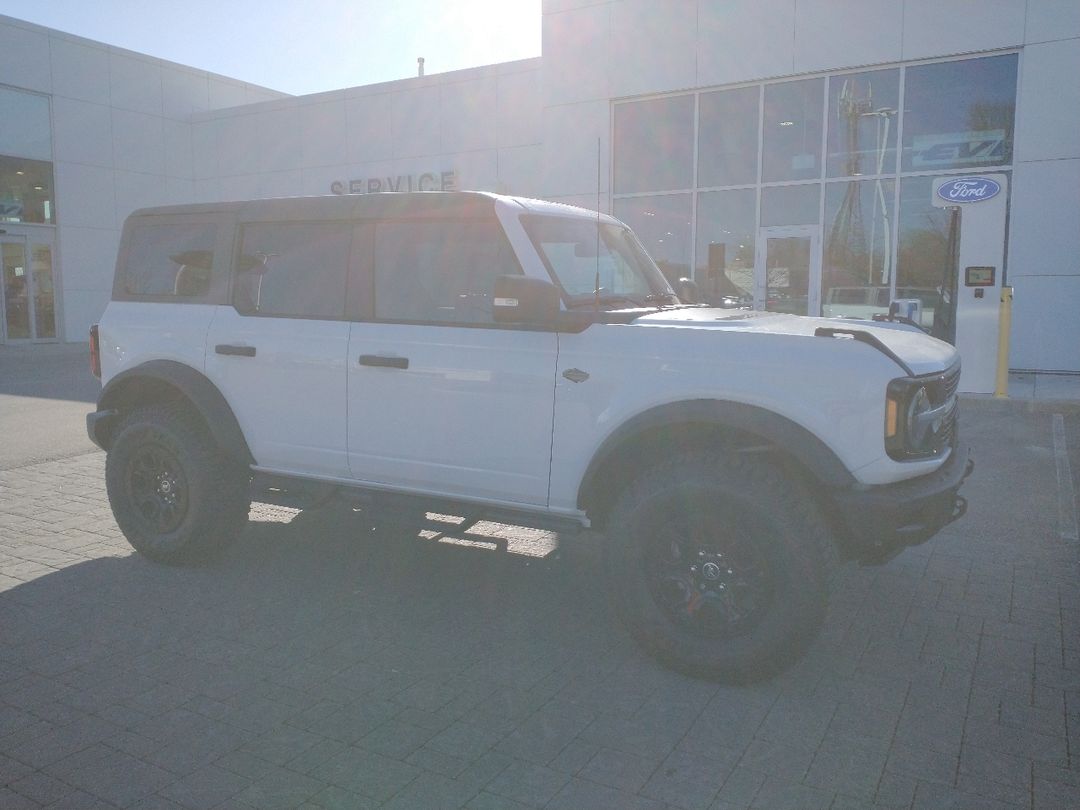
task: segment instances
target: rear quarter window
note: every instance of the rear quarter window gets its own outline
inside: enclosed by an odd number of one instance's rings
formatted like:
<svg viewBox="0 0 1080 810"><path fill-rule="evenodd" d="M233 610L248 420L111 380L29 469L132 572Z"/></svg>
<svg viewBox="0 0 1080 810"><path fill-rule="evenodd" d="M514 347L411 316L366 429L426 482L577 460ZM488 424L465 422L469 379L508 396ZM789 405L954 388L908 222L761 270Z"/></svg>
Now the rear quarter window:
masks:
<svg viewBox="0 0 1080 810"><path fill-rule="evenodd" d="M118 280L120 291L128 296L173 297L180 299L193 299L205 297L210 287L217 227L214 223L155 222L148 220L133 222L124 252Z"/></svg>

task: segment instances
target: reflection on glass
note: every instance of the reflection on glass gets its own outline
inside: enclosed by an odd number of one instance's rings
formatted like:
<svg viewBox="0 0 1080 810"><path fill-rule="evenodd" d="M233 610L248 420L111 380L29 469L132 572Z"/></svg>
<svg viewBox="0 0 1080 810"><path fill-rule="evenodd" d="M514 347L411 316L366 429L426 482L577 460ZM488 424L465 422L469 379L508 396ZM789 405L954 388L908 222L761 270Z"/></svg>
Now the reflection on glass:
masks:
<svg viewBox="0 0 1080 810"><path fill-rule="evenodd" d="M753 304L754 243L756 194L753 188L702 193L698 195L697 226L696 279L707 303L717 306L740 306Z"/></svg>
<svg viewBox="0 0 1080 810"><path fill-rule="evenodd" d="M903 171L1004 165L1011 163L1016 93L1017 54L913 66L907 69L905 83L903 157Z"/></svg>
<svg viewBox="0 0 1080 810"><path fill-rule="evenodd" d="M679 194L615 200L614 216L629 225L669 282L674 285L681 278L689 278L691 274L690 264L691 246L691 198L689 194Z"/></svg>
<svg viewBox="0 0 1080 810"><path fill-rule="evenodd" d="M759 105L759 88L755 86L731 90L701 94L699 107L698 187L752 184L757 180Z"/></svg>
<svg viewBox="0 0 1080 810"><path fill-rule="evenodd" d="M27 339L31 337L28 280L24 246L22 242L5 241L0 243L0 260L2 264L4 292L6 335L7 339Z"/></svg>
<svg viewBox="0 0 1080 810"><path fill-rule="evenodd" d="M693 96L685 95L616 105L614 121L614 189L616 193L628 193L685 189L692 185L693 163Z"/></svg>
<svg viewBox="0 0 1080 810"><path fill-rule="evenodd" d="M819 223L820 213L819 208L821 188L819 183L789 186L769 187L762 190L762 201L761 222L762 226L815 224Z"/></svg>
<svg viewBox="0 0 1080 810"><path fill-rule="evenodd" d="M932 325L941 290L950 286L950 267L949 250L952 215L948 210L931 205L931 191L933 178L929 177L903 178L901 182L896 298L920 298L923 303L923 325Z"/></svg>
<svg viewBox="0 0 1080 810"><path fill-rule="evenodd" d="M764 137L763 182L813 179L821 176L820 159L822 135L823 78L766 85L764 99Z"/></svg>
<svg viewBox="0 0 1080 810"><path fill-rule="evenodd" d="M766 295L765 310L800 315L808 315L809 282L811 255L811 238L804 236L794 237L771 237L766 240Z"/></svg>
<svg viewBox="0 0 1080 810"><path fill-rule="evenodd" d="M35 313L35 323L36 337L40 339L56 337L55 311L55 302L51 248L49 245L33 244L30 249Z"/></svg>
<svg viewBox="0 0 1080 810"><path fill-rule="evenodd" d="M845 317L868 318L875 314L886 314L891 300L892 266L892 241L894 180L869 180L827 184L826 190L825 245L822 280L822 314L827 317Z"/></svg>
<svg viewBox="0 0 1080 810"><path fill-rule="evenodd" d="M0 156L0 222L21 222L51 224L54 218L53 164L50 162Z"/></svg>
<svg viewBox="0 0 1080 810"><path fill-rule="evenodd" d="M840 176L875 175L895 172L896 125L899 102L899 70L893 69L830 77L829 86L827 170L829 177Z"/></svg>

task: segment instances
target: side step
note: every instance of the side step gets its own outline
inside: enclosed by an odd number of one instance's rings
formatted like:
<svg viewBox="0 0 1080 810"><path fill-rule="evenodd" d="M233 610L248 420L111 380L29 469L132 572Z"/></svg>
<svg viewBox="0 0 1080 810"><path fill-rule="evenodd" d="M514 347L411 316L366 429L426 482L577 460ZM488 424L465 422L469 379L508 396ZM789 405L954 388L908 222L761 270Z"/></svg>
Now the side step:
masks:
<svg viewBox="0 0 1080 810"><path fill-rule="evenodd" d="M481 522L520 526L574 535L585 527L573 518L548 515L526 509L494 507L468 502L345 486L312 480L256 473L251 485L251 500L297 509L315 508L335 501L391 518L400 516L403 523L440 534L464 532ZM429 513L462 519L458 521L429 520L425 517ZM481 542L500 543L499 539L485 536Z"/></svg>

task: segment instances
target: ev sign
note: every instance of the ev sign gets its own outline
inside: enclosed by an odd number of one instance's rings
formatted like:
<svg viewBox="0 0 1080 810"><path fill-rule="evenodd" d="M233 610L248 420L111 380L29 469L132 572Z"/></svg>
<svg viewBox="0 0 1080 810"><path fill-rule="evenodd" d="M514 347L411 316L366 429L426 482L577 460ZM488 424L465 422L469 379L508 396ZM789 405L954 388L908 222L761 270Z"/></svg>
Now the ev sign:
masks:
<svg viewBox="0 0 1080 810"><path fill-rule="evenodd" d="M1000 184L993 179L982 177L962 177L941 184L937 189L936 193L939 198L949 203L956 204L973 203L987 201L998 195L1001 190Z"/></svg>

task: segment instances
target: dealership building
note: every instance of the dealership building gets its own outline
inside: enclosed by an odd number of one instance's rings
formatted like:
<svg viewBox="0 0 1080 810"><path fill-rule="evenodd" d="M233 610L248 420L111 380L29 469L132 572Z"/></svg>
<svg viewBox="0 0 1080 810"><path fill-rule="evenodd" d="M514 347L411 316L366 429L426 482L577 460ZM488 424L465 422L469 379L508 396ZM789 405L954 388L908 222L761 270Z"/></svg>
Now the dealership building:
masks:
<svg viewBox="0 0 1080 810"><path fill-rule="evenodd" d="M453 189L485 190L556 200L609 212L631 225L669 278L693 278L708 301L811 314L864 317L886 311L893 298L918 300L928 326L945 290L986 300L996 315L1001 282L1014 289L1011 367L1080 373L1080 2L1072 0L544 0L542 57L298 97L0 16L0 252L2 259L0 338L7 345L82 341L108 301L120 228L129 212L145 206L264 197ZM995 197L1003 216L977 228L983 198ZM986 332L963 353L997 350Z"/></svg>

